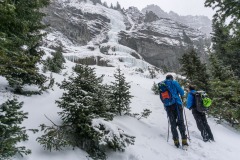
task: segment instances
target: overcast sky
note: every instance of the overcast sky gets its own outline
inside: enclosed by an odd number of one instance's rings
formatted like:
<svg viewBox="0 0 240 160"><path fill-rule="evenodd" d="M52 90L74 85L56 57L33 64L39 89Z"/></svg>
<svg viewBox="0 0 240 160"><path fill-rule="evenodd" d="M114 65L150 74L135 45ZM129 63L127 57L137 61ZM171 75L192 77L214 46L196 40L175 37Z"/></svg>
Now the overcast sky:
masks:
<svg viewBox="0 0 240 160"><path fill-rule="evenodd" d="M102 2L106 1L109 4L113 3L111 4L115 5L117 1L119 1L120 5L125 8L127 8L130 6L134 6L140 9L140 10L148 5L153 4L155 4L159 6L166 12L173 11L181 15L205 15L209 17L211 19L214 12L211 8L205 8L204 5L205 0L106 0L102 0Z"/></svg>

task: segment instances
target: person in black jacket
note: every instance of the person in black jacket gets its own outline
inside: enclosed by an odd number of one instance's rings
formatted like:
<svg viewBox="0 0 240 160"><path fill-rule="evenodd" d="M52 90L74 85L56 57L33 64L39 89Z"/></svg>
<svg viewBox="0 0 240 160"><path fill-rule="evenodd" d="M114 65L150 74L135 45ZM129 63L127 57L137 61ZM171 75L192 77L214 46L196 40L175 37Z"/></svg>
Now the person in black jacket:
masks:
<svg viewBox="0 0 240 160"><path fill-rule="evenodd" d="M188 88L189 92L187 98L187 108L193 111L192 112L192 113L196 121L197 126L200 132L201 132L201 136L203 137L203 141L206 142L210 140L214 141L214 138L209 125L208 124L206 116L206 114L202 112L200 112L196 109L194 93L195 92L195 87L193 85L189 85Z"/></svg>

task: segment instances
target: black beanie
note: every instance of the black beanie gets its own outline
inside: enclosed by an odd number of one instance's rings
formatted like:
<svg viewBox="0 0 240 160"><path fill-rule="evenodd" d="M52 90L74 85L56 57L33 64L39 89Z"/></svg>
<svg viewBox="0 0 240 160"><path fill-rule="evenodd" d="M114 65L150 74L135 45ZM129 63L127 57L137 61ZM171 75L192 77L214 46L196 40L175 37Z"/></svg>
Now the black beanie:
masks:
<svg viewBox="0 0 240 160"><path fill-rule="evenodd" d="M166 79L170 80L169 79L173 80L173 76L170 74L166 76Z"/></svg>

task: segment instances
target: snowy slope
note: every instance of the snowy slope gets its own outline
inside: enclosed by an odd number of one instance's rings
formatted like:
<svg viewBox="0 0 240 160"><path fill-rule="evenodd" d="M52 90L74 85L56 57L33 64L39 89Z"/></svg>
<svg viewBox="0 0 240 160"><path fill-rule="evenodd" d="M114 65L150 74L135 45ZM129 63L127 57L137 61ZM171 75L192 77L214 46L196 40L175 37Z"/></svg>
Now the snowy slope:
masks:
<svg viewBox="0 0 240 160"><path fill-rule="evenodd" d="M192 115L190 111L186 110L187 117L189 126L190 134L192 140L188 151L185 151L175 148L171 139L167 143L167 122L166 113L160 101L158 96L154 95L150 89L154 81L157 82L164 79L164 75L159 75L157 79L149 79L139 75L131 75L128 70L124 68L124 71L127 81L131 82L131 92L134 97L131 105L133 113L140 113L145 108L151 109L152 113L148 119L144 119L138 120L134 118L125 116L115 118L112 123L116 124L130 134L136 136L136 140L135 145L128 147L125 152L112 152L108 154L110 160L174 160L183 160L187 159L196 160L206 159L211 160L223 160L228 159L235 160L239 159L239 150L238 146L240 142L240 134L232 129L231 128L216 124L214 120L210 118L209 122L215 137L216 142L208 143L203 142ZM30 97L18 96L19 100L24 102L24 111L29 112L29 118L23 123L29 128L38 128L39 124L44 123L51 125L44 115L45 114L55 122L59 123L59 117L56 115L59 110L54 102L61 96L62 90L55 86L54 91L50 91L42 95L38 95ZM63 160L67 159L71 160L88 159L85 152L78 149L72 150L70 148L60 152L52 152L44 151L43 149L35 140L41 133L34 135L30 133L30 139L25 145L32 150L32 154L24 158L16 157L15 160L25 159L30 160ZM109 84L110 82L114 80L113 75L115 68L99 67L95 66L98 75L105 74L104 82ZM1 102L12 96L7 92L1 92L0 98ZM74 64L67 60L67 67L63 72L71 73L71 68ZM63 80L65 76L54 74L54 78L59 82ZM0 79L2 91L3 87L6 83L3 77Z"/></svg>
<svg viewBox="0 0 240 160"><path fill-rule="evenodd" d="M213 119L208 119L215 138L216 142L212 143L204 143L201 139L200 133L197 128L192 115L190 111L186 111L187 115L190 133L192 140L188 152L175 148L171 139L167 143L167 132L168 126L166 113L160 101L159 97L153 94L151 90L154 81L158 82L164 79L165 76L159 72L156 79L148 79L149 75L148 68L153 66L144 61L139 54L138 59L130 54L133 53L138 54L137 52L125 46L118 44L118 34L121 30L128 32L123 22L123 15L116 11L104 7L100 5L94 6L90 3L86 4L80 3L76 0L72 0L70 4L68 0L58 0L64 6L69 6L75 8L80 8L85 12L98 13L107 16L111 21L108 32L109 40L105 43L97 45L95 44L102 37L97 36L85 46L76 45L60 32L56 31L50 32L45 39L43 49L46 53L45 59L53 51L53 46L57 47L59 43L63 45L64 55L67 59L66 67L61 74L53 74L53 78L60 83L63 79L68 77L72 72L72 67L76 64L71 61L86 57L99 56L108 60L113 67L105 67L95 66L97 75L104 75L104 83L110 84L114 79L113 74L118 66L123 70L127 80L131 85L131 92L133 96L131 105L132 109L132 113L140 113L146 108L151 110L152 112L148 119L144 119L138 120L129 116L116 117L111 123L115 124L131 135L136 137L135 145L127 147L125 152L112 152L108 153L108 160L187 160L185 159L198 160L204 159L213 160L223 160L228 159L235 160L239 159L239 153L238 144L240 144L240 134L232 129L215 123ZM36 129L43 123L51 125L44 115L46 115L57 124L61 123L57 112L60 110L55 103L62 95L63 91L55 85L53 89L41 95L37 95L29 97L13 95L5 90L7 83L4 77L0 77L0 102L6 101L9 98L17 97L19 101L24 101L23 110L29 113L28 119L24 121L23 125L30 129L32 128ZM22 144L32 150L32 154L22 158L16 156L13 160L85 160L90 159L87 153L79 149L72 150L70 147L60 152L55 151L51 152L46 151L36 142L36 138L43 133L33 134L29 131L29 141ZM100 52L100 48L105 46L111 46L107 55ZM133 18L130 22L133 25L131 29L132 31L136 26ZM135 71L140 67L144 72L142 73ZM94 47L93 51L88 49L89 45ZM49 71L45 75L50 76ZM116 17L121 21L116 21Z"/></svg>

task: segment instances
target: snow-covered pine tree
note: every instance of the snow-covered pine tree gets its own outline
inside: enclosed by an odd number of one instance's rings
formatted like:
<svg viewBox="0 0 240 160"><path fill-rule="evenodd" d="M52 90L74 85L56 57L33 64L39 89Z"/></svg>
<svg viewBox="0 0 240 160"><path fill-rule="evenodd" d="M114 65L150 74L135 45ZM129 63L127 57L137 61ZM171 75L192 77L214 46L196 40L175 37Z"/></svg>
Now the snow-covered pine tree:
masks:
<svg viewBox="0 0 240 160"><path fill-rule="evenodd" d="M95 6L97 3L102 4L101 0L90 0L92 1Z"/></svg>
<svg viewBox="0 0 240 160"><path fill-rule="evenodd" d="M157 85L154 81L152 88L151 89L154 93L155 95L159 95L159 90L158 83Z"/></svg>
<svg viewBox="0 0 240 160"><path fill-rule="evenodd" d="M97 77L93 69L89 67L81 65L77 65L74 69L76 76L71 76L68 80L64 80L60 86L60 88L64 90L63 96L56 102L62 110L59 114L62 120L62 125L55 125L51 126L41 125L42 129L46 134L38 138L38 142L42 144L45 148L49 150L54 149L60 150L64 147L68 145L75 147L78 147L88 152L91 157L95 159L106 159L106 150L110 149L123 151L127 144L134 144L134 137L128 135L109 122L107 122L113 119L113 115L110 111L110 105L107 94L106 86L102 84L102 77Z"/></svg>
<svg viewBox="0 0 240 160"><path fill-rule="evenodd" d="M22 93L22 86L26 84L32 84L37 85L41 88L46 80L45 76L39 73L37 66L37 63L39 63L44 53L38 47L42 37L44 34L40 31L46 27L42 22L44 14L39 10L49 4L49 0L21 0L21 3L17 1L4 1L0 1L0 41L0 75L5 77L8 81L10 86L12 86L17 93Z"/></svg>
<svg viewBox="0 0 240 160"><path fill-rule="evenodd" d="M131 109L129 105L130 105L131 101L132 96L133 97L130 93L130 87L131 87L129 83L127 82L126 81L124 75L119 67L116 71L115 75L114 73L115 81L116 82L112 82L111 89L110 102L111 100L111 111L117 115L129 114Z"/></svg>
<svg viewBox="0 0 240 160"><path fill-rule="evenodd" d="M114 9L121 11L121 6L119 2L117 0L116 8Z"/></svg>
<svg viewBox="0 0 240 160"><path fill-rule="evenodd" d="M22 111L21 110L23 103L23 102L19 103L16 99L12 99L14 100L9 100L4 103L0 105L0 159L2 160L9 159L14 156L18 154L20 154L22 157L24 153L26 155L31 153L31 151L23 146L18 146L17 143L28 140L28 134L27 136L25 127L20 126L23 121L27 118L27 113L26 113Z"/></svg>
<svg viewBox="0 0 240 160"><path fill-rule="evenodd" d="M64 67L65 59L62 53L63 51L61 46L57 48L55 53L53 53L53 57L52 58L48 57L44 63L43 72L44 70L44 72L48 70L55 73L60 73L61 71Z"/></svg>
<svg viewBox="0 0 240 160"><path fill-rule="evenodd" d="M108 8L108 6L107 2L104 2L103 5L104 6Z"/></svg>
<svg viewBox="0 0 240 160"><path fill-rule="evenodd" d="M182 56L179 60L181 64L182 65L180 70L181 70L183 75L194 84L198 87L196 88L203 90L208 91L209 87L208 80L209 82L209 76L207 73L207 71L206 64L203 64L194 49L191 49Z"/></svg>
<svg viewBox="0 0 240 160"><path fill-rule="evenodd" d="M212 97L213 103L210 109L210 113L216 117L219 121L220 123L223 119L224 120L228 121L231 125L239 125L240 119L240 99L239 95L240 91L240 83L238 79L234 76L234 72L228 67L224 66L224 64L220 61L214 53L210 57L210 62L211 66L210 71L211 71L210 90L209 94Z"/></svg>
<svg viewBox="0 0 240 160"><path fill-rule="evenodd" d="M240 19L239 12L240 8L239 1L224 1L210 0L206 0L205 5L206 7L210 7L217 10L215 11L213 22L213 37L212 35L213 48L216 54L220 55L219 57L225 65L226 66L230 65L232 69L234 72L235 76L239 76L237 77L240 78L240 64L239 66L240 60L239 52L240 48L240 43L239 39L240 35L240 25L239 21Z"/></svg>
<svg viewBox="0 0 240 160"><path fill-rule="evenodd" d="M149 67L148 69L150 76L151 79L156 78L156 69L152 67Z"/></svg>

